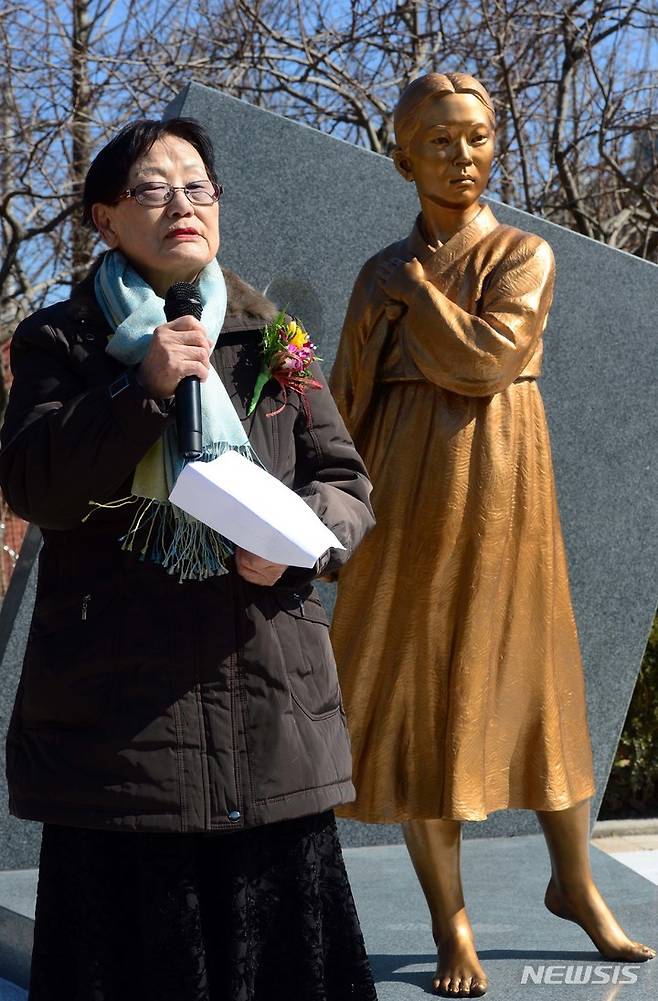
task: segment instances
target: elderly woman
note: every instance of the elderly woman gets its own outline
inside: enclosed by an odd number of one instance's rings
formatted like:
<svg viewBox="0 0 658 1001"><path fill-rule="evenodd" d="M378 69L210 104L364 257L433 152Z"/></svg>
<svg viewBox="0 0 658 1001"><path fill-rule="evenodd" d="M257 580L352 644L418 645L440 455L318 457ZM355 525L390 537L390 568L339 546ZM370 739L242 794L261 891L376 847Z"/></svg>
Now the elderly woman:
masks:
<svg viewBox="0 0 658 1001"><path fill-rule="evenodd" d="M2 435L1 484L12 510L43 528L35 613L6 745L11 814L44 822L30 994L31 1001L223 1001L372 999L375 994L336 834L332 807L353 798L349 747L326 616L311 584L316 574L340 565L372 524L368 479L324 383L306 403L271 379L252 414L245 416L261 365L259 330L278 314L273 304L217 265L220 195L210 142L196 122L177 118L166 122L140 121L125 128L100 152L87 173L84 210L109 248L70 297L31 316L20 325L12 342L13 385ZM237 448L299 493L346 547L328 552L311 571L274 564L230 545L168 504L168 472L176 461L174 393L181 378L193 375L202 382L205 453ZM165 323L163 296L178 281L196 282L203 305L201 321L190 315ZM180 522L196 545L181 545Z"/></svg>
<svg viewBox="0 0 658 1001"><path fill-rule="evenodd" d="M377 527L341 575L332 633L352 738L357 799L340 813L367 822L401 822L411 857L428 901L439 960L433 988L446 995L481 996L488 988L464 905L460 867L460 824L511 807L536 810L545 834L553 869L544 900L553 914L578 922L607 959L640 962L656 953L626 936L594 885L589 862L589 803L594 787L582 671L554 485L548 432L537 380L541 373L542 337L553 293L554 266L551 248L537 236L500 224L481 200L494 156L495 121L490 97L477 79L457 74L430 74L414 81L402 95L395 112L395 166L405 181L416 185L421 211L410 234L368 260L358 276L347 314L332 383L338 405L373 477Z"/></svg>

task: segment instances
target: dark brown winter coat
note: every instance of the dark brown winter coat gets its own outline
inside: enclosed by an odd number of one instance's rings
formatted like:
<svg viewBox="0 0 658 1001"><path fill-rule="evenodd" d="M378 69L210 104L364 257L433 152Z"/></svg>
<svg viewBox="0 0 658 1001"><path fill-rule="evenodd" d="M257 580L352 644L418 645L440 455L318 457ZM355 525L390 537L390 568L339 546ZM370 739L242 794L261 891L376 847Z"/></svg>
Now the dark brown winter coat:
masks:
<svg viewBox="0 0 658 1001"><path fill-rule="evenodd" d="M159 567L122 551L118 540L132 520L132 506L99 510L83 523L90 502L129 495L133 469L173 417L133 381L112 399L108 390L124 369L104 352L110 331L96 303L90 278L67 300L40 311L21 323L12 342L13 385L1 438L0 484L13 511L43 528L35 611L7 741L7 770L11 813L18 817L83 827L160 831L209 831L253 826L321 811L353 798L349 744L325 613L311 583L316 572L290 568L273 588L254 586L232 572L205 582L180 583ZM330 551L327 572L346 560L373 522L366 474L327 389L311 392L311 424L293 392L278 417L266 416L284 402L277 384L270 381L253 416L245 415L260 363L258 329L276 313L272 304L229 273L229 310L213 359L258 455L270 472L299 492L346 546L346 552Z"/></svg>

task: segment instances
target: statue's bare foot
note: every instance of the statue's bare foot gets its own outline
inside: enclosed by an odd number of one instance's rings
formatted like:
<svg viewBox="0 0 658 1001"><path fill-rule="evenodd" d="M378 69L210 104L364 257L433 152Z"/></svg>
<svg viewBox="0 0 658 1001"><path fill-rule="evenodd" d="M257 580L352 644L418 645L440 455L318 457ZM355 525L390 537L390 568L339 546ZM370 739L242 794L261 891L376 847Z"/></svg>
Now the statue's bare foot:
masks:
<svg viewBox="0 0 658 1001"><path fill-rule="evenodd" d="M433 982L433 988L436 994L443 997L481 997L486 993L488 986L488 979L478 959L472 928L464 910L451 919L451 927L447 935L440 938L435 934L438 950L438 962L437 969Z"/></svg>
<svg viewBox="0 0 658 1001"><path fill-rule="evenodd" d="M655 958L656 953L654 949L628 938L596 887L592 882L571 893L564 888L560 889L551 876L545 895L545 905L554 915L574 922L581 926L604 957L609 960L623 962L642 962Z"/></svg>

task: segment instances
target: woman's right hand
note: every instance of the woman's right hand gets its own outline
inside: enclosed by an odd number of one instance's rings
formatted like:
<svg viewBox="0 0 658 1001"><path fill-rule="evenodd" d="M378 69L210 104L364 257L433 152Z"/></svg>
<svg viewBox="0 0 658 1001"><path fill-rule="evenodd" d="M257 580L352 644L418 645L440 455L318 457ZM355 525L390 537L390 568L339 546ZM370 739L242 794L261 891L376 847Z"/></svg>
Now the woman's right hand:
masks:
<svg viewBox="0 0 658 1001"><path fill-rule="evenodd" d="M180 381L187 376L197 376L202 382L207 378L210 362L210 345L204 328L198 320L189 314L159 326L155 329L147 352L137 371L137 380L152 399L167 399L173 396Z"/></svg>

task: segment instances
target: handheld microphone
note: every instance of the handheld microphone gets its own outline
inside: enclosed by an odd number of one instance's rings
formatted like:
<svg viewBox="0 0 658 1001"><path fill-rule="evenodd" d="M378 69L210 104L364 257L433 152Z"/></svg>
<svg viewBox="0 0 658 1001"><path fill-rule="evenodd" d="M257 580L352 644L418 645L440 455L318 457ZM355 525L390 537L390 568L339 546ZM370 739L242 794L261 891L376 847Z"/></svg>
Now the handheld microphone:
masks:
<svg viewBox="0 0 658 1001"><path fill-rule="evenodd" d="M178 385L175 392L177 430L180 454L187 459L199 459L202 454L202 426L200 380L195 376L189 376L182 379ZM170 286L166 294L164 310L168 322L183 316L191 315L200 321L202 314L202 303L198 286L188 282L179 282Z"/></svg>

